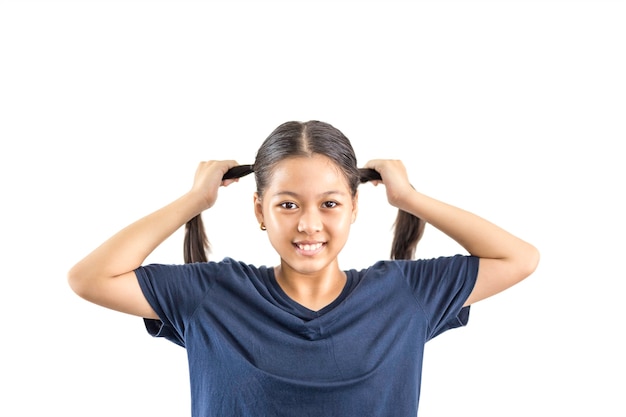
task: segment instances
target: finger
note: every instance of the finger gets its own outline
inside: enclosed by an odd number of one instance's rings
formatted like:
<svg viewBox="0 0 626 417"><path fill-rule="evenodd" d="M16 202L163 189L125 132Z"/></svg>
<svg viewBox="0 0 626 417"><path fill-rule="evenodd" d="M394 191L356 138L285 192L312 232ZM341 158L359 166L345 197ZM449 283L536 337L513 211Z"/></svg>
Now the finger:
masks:
<svg viewBox="0 0 626 417"><path fill-rule="evenodd" d="M239 182L239 178L230 178L232 179L227 179L222 181L221 186L225 186L224 187L228 186L233 183Z"/></svg>

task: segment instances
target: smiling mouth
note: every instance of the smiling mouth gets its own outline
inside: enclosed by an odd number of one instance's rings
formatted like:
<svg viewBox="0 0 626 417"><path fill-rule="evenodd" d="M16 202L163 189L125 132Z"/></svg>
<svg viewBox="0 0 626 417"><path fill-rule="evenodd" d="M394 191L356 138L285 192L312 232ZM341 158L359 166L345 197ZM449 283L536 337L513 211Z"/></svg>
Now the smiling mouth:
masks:
<svg viewBox="0 0 626 417"><path fill-rule="evenodd" d="M325 244L320 242L321 243L309 244L301 244L297 243L293 244L301 251L306 252L315 252L322 248Z"/></svg>

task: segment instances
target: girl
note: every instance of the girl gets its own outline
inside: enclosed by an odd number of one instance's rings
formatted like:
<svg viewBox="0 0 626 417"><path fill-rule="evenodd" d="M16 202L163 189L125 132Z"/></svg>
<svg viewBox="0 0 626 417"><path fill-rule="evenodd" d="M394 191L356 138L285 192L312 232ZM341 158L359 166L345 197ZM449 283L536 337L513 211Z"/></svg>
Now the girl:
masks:
<svg viewBox="0 0 626 417"><path fill-rule="evenodd" d="M417 415L424 343L444 331L467 324L470 305L505 290L529 276L538 265L538 251L533 246L476 215L421 194L410 185L403 163L396 160L371 160L359 171L352 145L342 133L326 122L284 122L261 145L253 165L240 167L235 161L211 161L199 163L192 188L173 202L126 227L99 246L68 272L69 285L78 295L99 305L144 318L149 332L185 347L188 353L193 416L317 416L368 416L413 417ZM254 213L281 260L275 267L250 265L227 257L219 262L207 262L204 251L207 244L199 214L215 205L219 186L228 186L252 170L255 176ZM341 269L336 258L344 246L358 211L358 184L369 179L385 185L388 202L399 209L392 260L380 261L360 271ZM415 260L411 259L425 221L461 244L470 254ZM154 249L183 225L187 225L185 265L141 265Z"/></svg>

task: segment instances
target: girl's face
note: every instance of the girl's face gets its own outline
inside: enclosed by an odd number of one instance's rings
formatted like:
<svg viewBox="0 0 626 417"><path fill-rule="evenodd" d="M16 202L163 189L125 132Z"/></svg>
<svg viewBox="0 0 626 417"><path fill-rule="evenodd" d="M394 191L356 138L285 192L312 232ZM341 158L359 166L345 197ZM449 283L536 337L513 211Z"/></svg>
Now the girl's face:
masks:
<svg viewBox="0 0 626 417"><path fill-rule="evenodd" d="M283 160L275 167L270 184L264 192L263 198L255 194L255 211L258 221L265 224L270 242L281 257L282 270L309 275L331 271L328 267L338 269L337 256L346 243L351 225L357 217L357 197L353 198L346 179L340 169L327 157L315 154L313 157L296 157Z"/></svg>

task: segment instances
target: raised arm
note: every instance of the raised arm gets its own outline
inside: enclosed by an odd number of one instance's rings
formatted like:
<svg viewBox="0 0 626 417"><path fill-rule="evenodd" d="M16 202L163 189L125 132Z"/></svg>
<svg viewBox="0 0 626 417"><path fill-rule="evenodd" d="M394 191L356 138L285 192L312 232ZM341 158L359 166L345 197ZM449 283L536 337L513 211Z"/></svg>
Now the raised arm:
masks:
<svg viewBox="0 0 626 417"><path fill-rule="evenodd" d="M469 305L498 293L514 285L532 274L536 268L539 260L539 252L534 246L475 214L429 197L417 191L410 185L405 167L400 160L373 160L366 163L366 168L372 168L379 172L385 185L388 200L391 205L419 217L455 240L472 255L480 258L478 276L473 290L465 304Z"/></svg>
<svg viewBox="0 0 626 417"><path fill-rule="evenodd" d="M210 207L215 203L219 186L226 186L238 179L221 180L229 168L237 165L235 161L208 161L199 164L191 190L164 207L136 221L115 234L77 263L68 273L68 282L73 291L86 300L111 309L146 318L158 318L141 291L134 270L142 264L150 253L165 240L192 218Z"/></svg>

